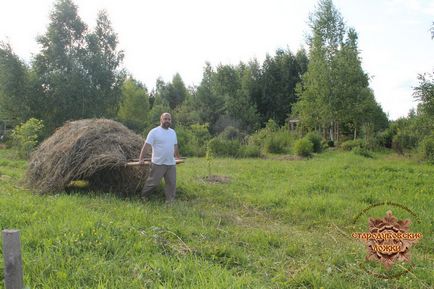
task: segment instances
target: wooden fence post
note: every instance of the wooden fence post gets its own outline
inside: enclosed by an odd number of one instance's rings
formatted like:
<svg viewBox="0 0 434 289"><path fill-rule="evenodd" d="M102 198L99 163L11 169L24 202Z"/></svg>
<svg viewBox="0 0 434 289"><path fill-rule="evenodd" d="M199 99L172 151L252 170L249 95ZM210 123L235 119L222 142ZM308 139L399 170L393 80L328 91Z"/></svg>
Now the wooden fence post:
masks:
<svg viewBox="0 0 434 289"><path fill-rule="evenodd" d="M23 289L23 279L22 262L21 249L20 238L20 234L19 230L2 230L3 244L4 266L4 271L5 289Z"/></svg>

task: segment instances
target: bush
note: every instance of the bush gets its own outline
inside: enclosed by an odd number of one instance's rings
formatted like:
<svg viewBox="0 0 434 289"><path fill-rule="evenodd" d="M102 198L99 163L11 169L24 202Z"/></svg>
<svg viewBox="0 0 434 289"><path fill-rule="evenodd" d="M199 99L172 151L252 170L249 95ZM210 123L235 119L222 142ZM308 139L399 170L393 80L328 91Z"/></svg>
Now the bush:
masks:
<svg viewBox="0 0 434 289"><path fill-rule="evenodd" d="M275 132L270 132L269 131L268 136L264 141L264 151L270 153L274 153L278 154L283 153L290 153L292 141L292 137L290 133L283 129L281 129Z"/></svg>
<svg viewBox="0 0 434 289"><path fill-rule="evenodd" d="M221 138L217 137L215 137L209 141L208 146L210 150L214 156L238 157L240 149L240 143L239 141L229 140L225 140Z"/></svg>
<svg viewBox="0 0 434 289"><path fill-rule="evenodd" d="M354 147L352 150L352 151L354 154L369 158L373 158L373 153L366 148L362 147Z"/></svg>
<svg viewBox="0 0 434 289"><path fill-rule="evenodd" d="M357 147L361 148L364 147L364 143L361 139L357 139L355 140L350 140L346 141L341 144L340 143L340 148L345 151L350 151Z"/></svg>
<svg viewBox="0 0 434 289"><path fill-rule="evenodd" d="M318 153L320 153L322 150L322 139L320 135L316 132L310 132L304 137L307 139L313 144L313 152Z"/></svg>
<svg viewBox="0 0 434 289"><path fill-rule="evenodd" d="M205 156L206 145L210 137L207 124L202 125L200 124L194 124L189 127L179 126L176 127L177 136L180 152L181 155L188 156L196 156L201 157Z"/></svg>
<svg viewBox="0 0 434 289"><path fill-rule="evenodd" d="M29 158L31 151L35 148L38 143L40 136L42 130L44 126L42 121L34 118L31 118L25 122L21 124L16 126L11 135L12 137L13 145L16 146L19 158Z"/></svg>
<svg viewBox="0 0 434 289"><path fill-rule="evenodd" d="M184 127L178 126L176 129L176 131L180 155L185 156L196 156L197 148L194 142L194 136L192 132Z"/></svg>
<svg viewBox="0 0 434 289"><path fill-rule="evenodd" d="M311 141L306 138L302 138L304 139L300 139L295 142L294 147L295 152L298 156L309 157L312 155L313 151L313 145Z"/></svg>
<svg viewBox="0 0 434 289"><path fill-rule="evenodd" d="M240 131L236 128L232 126L228 126L221 132L219 136L223 139L229 140L233 140L240 139Z"/></svg>
<svg viewBox="0 0 434 289"><path fill-rule="evenodd" d="M410 150L416 148L418 143L418 137L409 132L401 131L400 131L393 137L392 142L392 148L397 152L401 154L403 154L406 150Z"/></svg>
<svg viewBox="0 0 434 289"><path fill-rule="evenodd" d="M392 142L394 134L394 132L392 128L387 128L387 129L380 133L376 136L376 142L377 142L379 146L387 148L392 148Z"/></svg>
<svg viewBox="0 0 434 289"><path fill-rule="evenodd" d="M429 162L430 163L434 164L434 136L432 135L424 138L420 144L419 147L422 154L423 159Z"/></svg>
<svg viewBox="0 0 434 289"><path fill-rule="evenodd" d="M254 158L259 157L261 156L261 152L260 147L253 145L242 145L241 148L240 146L239 157L246 158Z"/></svg>

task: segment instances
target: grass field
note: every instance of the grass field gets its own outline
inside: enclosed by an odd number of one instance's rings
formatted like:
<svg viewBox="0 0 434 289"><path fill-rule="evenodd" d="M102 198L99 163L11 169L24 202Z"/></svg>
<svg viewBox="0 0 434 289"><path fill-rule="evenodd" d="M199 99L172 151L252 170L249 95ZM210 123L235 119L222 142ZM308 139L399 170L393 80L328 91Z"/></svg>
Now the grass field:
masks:
<svg viewBox="0 0 434 289"><path fill-rule="evenodd" d="M418 163L393 154L377 154L373 160L349 153L327 152L308 160L240 159L214 159L212 166L213 174L230 177L229 183L215 184L206 182L207 166L205 159L188 159L186 163L178 167L178 195L175 204L165 206L162 192L156 193L147 204L137 199L121 199L109 194L74 192L46 196L34 195L21 186L27 162L14 159L11 150L0 150L0 228L17 228L21 230L25 283L30 288L434 288L434 166ZM399 278L383 279L365 271L389 274L402 272L409 264L396 264L391 271L385 271L380 264L365 262L366 249L363 243L349 237L352 231L368 231L368 217L383 217L390 208L397 217L412 219L411 231L424 233L424 238L411 249L413 268ZM418 215L420 223L406 210L389 205L374 207L353 224L354 217L368 206L385 201L395 202L406 206ZM0 262L0 279L3 280L3 257Z"/></svg>

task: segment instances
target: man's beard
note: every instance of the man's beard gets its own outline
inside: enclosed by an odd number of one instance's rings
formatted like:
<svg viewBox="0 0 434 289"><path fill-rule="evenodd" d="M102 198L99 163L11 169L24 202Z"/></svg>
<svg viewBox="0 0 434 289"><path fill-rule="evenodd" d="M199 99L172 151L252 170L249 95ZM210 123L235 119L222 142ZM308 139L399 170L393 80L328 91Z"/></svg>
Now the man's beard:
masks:
<svg viewBox="0 0 434 289"><path fill-rule="evenodd" d="M162 127L165 128L169 128L170 127L170 123L164 122L163 124L162 122Z"/></svg>

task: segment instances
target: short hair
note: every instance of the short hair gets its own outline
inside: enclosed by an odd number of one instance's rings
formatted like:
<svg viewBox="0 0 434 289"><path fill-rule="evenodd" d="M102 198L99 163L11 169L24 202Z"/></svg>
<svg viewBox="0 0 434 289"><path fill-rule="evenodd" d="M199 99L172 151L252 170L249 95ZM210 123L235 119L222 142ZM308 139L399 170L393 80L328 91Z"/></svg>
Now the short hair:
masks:
<svg viewBox="0 0 434 289"><path fill-rule="evenodd" d="M165 112L161 114L160 119L162 119L165 114L166 116L166 114L170 116L171 118L171 114L167 112Z"/></svg>

